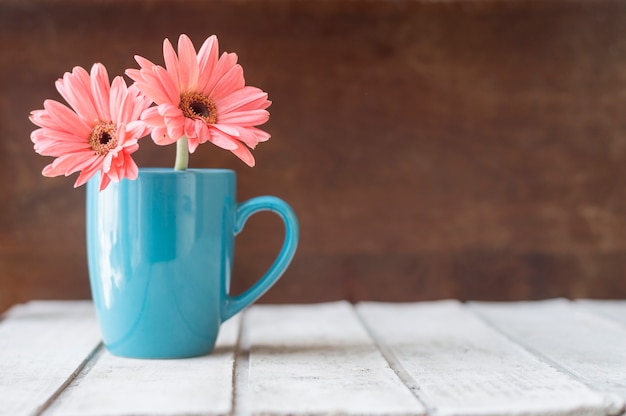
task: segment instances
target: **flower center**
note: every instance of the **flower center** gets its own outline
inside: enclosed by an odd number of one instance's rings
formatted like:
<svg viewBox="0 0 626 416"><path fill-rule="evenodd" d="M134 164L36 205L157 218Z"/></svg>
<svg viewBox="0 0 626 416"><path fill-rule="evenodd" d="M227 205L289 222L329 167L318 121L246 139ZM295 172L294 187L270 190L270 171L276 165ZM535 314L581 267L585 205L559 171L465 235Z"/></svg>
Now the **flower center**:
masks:
<svg viewBox="0 0 626 416"><path fill-rule="evenodd" d="M93 129L89 138L89 143L91 147L97 154L102 155L108 153L109 151L117 146L117 129L114 123L99 122Z"/></svg>
<svg viewBox="0 0 626 416"><path fill-rule="evenodd" d="M214 103L206 96L202 94L193 92L188 92L181 95L181 99L179 107L182 111L185 117L193 119L200 119L209 124L215 124L217 121L217 111Z"/></svg>

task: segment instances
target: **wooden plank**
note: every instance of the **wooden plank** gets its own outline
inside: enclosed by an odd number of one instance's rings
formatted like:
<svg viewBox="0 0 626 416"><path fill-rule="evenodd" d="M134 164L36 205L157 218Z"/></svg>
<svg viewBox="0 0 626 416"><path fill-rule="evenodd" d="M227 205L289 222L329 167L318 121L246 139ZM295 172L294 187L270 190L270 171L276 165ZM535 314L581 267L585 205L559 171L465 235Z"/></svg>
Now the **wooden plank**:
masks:
<svg viewBox="0 0 626 416"><path fill-rule="evenodd" d="M417 393L425 402L431 412L440 415L604 415L604 410L602 398L577 381L551 367L492 329L467 308L455 301L414 304L389 304L365 303L357 305L357 310L383 349L387 351L392 360L416 382Z"/></svg>
<svg viewBox="0 0 626 416"><path fill-rule="evenodd" d="M232 402L234 351L239 332L240 318L235 317L222 325L215 349L210 355L187 359L163 360L147 360L120 358L104 351L87 373L68 388L50 408L50 415L58 416L125 415L225 415L230 413Z"/></svg>
<svg viewBox="0 0 626 416"><path fill-rule="evenodd" d="M355 414L420 415L425 413L425 409L389 366L360 322L351 305L345 302L327 304L288 306L255 306L245 316L241 343L243 351L249 353L247 366L238 369L237 374L247 374L237 385L236 414L271 415Z"/></svg>
<svg viewBox="0 0 626 416"><path fill-rule="evenodd" d="M621 414L624 410L624 400L626 400L626 330L616 323L588 312L581 306L562 299L540 302L500 303L475 303L472 308L496 328L514 340L545 359L553 365L572 375L603 395L605 399L607 414Z"/></svg>
<svg viewBox="0 0 626 416"><path fill-rule="evenodd" d="M17 306L8 311L4 319L0 324L0 416L17 416L38 414L47 404L76 374L100 343L100 335L91 302L31 302L24 305Z"/></svg>
<svg viewBox="0 0 626 416"><path fill-rule="evenodd" d="M626 327L626 301L620 300L577 300L576 305L587 309L620 323Z"/></svg>

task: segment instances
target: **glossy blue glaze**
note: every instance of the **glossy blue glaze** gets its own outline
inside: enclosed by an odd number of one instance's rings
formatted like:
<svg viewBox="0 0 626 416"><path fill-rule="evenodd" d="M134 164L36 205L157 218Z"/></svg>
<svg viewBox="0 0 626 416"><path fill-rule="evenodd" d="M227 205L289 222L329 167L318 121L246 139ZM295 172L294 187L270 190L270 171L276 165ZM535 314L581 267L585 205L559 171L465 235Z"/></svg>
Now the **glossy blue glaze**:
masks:
<svg viewBox="0 0 626 416"><path fill-rule="evenodd" d="M240 204L236 203L236 176L232 170L178 170L153 168L140 170L138 179L112 183L102 192L98 191L99 181L97 175L87 184L87 251L92 294L105 345L111 353L122 356L142 358L180 358L208 354L213 348L221 323L255 301L271 287L287 268L295 252L299 234L296 216L286 202L274 197L257 197ZM235 235L240 232L249 216L264 209L277 213L285 223L285 241L277 259L264 276L246 292L233 298L229 294Z"/></svg>

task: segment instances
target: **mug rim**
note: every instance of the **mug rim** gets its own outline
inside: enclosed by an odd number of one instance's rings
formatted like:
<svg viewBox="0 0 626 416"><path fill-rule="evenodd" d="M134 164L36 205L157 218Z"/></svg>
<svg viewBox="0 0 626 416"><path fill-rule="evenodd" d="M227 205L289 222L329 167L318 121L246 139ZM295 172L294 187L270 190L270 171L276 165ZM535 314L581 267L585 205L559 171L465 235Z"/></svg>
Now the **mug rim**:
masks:
<svg viewBox="0 0 626 416"><path fill-rule="evenodd" d="M189 168L185 170L176 170L171 167L140 167L138 169L139 173L164 174L182 174L189 173L212 174L235 174L235 171L233 169L219 168Z"/></svg>

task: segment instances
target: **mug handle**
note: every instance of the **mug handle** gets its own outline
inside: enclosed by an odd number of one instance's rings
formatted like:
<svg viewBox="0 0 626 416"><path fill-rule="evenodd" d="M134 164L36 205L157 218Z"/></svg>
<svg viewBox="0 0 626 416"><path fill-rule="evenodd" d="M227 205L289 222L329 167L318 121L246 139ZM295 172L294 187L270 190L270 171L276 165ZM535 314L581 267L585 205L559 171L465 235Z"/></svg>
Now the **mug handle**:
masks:
<svg viewBox="0 0 626 416"><path fill-rule="evenodd" d="M282 248L274 262L265 274L251 287L240 295L234 296L226 295L222 316L222 322L227 320L254 302L270 289L273 284L280 278L292 260L296 250L299 236L299 228L297 218L294 212L288 204L279 198L271 196L259 196L238 204L235 215L234 232L236 236L242 230L248 218L255 213L263 211L270 211L279 215L285 224L285 237Z"/></svg>

